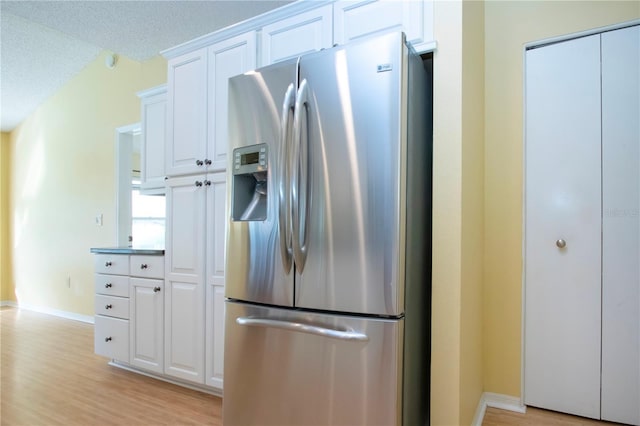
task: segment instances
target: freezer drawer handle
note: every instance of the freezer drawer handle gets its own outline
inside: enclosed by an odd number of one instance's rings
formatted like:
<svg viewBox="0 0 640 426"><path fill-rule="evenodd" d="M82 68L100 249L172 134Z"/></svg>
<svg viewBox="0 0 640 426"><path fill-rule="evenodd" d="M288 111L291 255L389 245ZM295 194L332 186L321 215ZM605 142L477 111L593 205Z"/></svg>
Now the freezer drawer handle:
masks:
<svg viewBox="0 0 640 426"><path fill-rule="evenodd" d="M337 330L295 322L270 319L243 317L238 317L235 322L240 325L283 329L283 330L299 332L317 335L341 340L356 341L368 341L368 335L354 331L345 331Z"/></svg>

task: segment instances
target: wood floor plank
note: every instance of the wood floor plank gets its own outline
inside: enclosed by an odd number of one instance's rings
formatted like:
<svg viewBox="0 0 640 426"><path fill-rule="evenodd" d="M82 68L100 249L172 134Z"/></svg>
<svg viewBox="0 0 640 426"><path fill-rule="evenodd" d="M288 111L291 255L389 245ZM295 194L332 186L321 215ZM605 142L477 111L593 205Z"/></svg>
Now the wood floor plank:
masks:
<svg viewBox="0 0 640 426"><path fill-rule="evenodd" d="M482 425L485 426L509 426L513 425L522 426L605 426L616 425L616 423L605 422L541 409L533 407L528 407L525 414L488 407L485 414Z"/></svg>
<svg viewBox="0 0 640 426"><path fill-rule="evenodd" d="M93 325L37 313L3 306L0 310L0 338L1 356L0 379L0 420L2 425L205 425L222 426L220 398L137 374L108 365L108 360L93 353Z"/></svg>

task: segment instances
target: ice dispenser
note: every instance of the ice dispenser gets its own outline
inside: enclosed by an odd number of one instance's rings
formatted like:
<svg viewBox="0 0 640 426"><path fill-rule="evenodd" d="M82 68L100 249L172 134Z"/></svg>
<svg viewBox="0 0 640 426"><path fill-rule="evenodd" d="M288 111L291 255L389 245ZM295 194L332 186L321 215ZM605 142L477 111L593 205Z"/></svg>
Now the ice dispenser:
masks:
<svg viewBox="0 0 640 426"><path fill-rule="evenodd" d="M233 152L233 172L231 217L232 221L264 221L267 217L268 148L265 143L237 148Z"/></svg>

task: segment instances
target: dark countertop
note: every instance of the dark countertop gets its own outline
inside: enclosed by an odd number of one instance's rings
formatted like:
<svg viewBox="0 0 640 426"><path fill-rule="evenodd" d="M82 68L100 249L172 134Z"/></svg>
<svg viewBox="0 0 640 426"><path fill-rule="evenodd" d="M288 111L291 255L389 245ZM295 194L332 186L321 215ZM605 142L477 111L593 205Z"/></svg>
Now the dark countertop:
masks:
<svg viewBox="0 0 640 426"><path fill-rule="evenodd" d="M163 249L150 248L138 247L109 247L105 248L91 248L90 251L91 253L100 254L120 254L127 255L125 254L140 255L164 255L165 250Z"/></svg>

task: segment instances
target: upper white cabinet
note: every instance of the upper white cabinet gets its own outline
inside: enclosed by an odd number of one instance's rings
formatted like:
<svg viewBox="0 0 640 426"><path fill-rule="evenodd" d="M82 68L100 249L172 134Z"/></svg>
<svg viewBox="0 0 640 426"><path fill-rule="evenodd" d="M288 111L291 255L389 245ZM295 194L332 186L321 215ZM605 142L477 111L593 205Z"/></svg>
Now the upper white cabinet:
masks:
<svg viewBox="0 0 640 426"><path fill-rule="evenodd" d="M252 70L256 68L256 32L250 32L214 44L208 48L208 120L209 126L208 133L207 158L211 163L208 167L208 171L217 171L226 169L227 157L228 133L228 78Z"/></svg>
<svg viewBox="0 0 640 426"><path fill-rule="evenodd" d="M524 400L527 405L628 424L640 425L640 270L637 265L640 254L640 130L638 123L640 109L640 26L629 27L532 48L526 51L525 80L525 242L524 265L525 295Z"/></svg>
<svg viewBox="0 0 640 426"><path fill-rule="evenodd" d="M334 43L341 45L361 37L367 36L374 33L386 31L404 31L409 42L413 44L416 51L425 51L433 48L433 2L427 2L420 0L407 0L403 1L389 0L346 0L334 2L333 11Z"/></svg>
<svg viewBox="0 0 640 426"><path fill-rule="evenodd" d="M204 169L203 165L207 154L207 49L203 48L169 60L168 67L167 122L166 164L165 171L168 176L195 173Z"/></svg>
<svg viewBox="0 0 640 426"><path fill-rule="evenodd" d="M166 106L167 102L166 95L166 84L136 93L141 101L142 136L141 151L141 192L145 194L157 194L164 193L165 161L166 119Z"/></svg>
<svg viewBox="0 0 640 426"><path fill-rule="evenodd" d="M262 43L261 66L267 65L332 46L332 15L333 9L331 3L327 5L277 21L262 28Z"/></svg>
<svg viewBox="0 0 640 426"><path fill-rule="evenodd" d="M227 89L229 77L254 69L256 65L256 31L246 33L168 60L168 112L166 163L166 176L175 176L221 170L226 169L227 122Z"/></svg>

